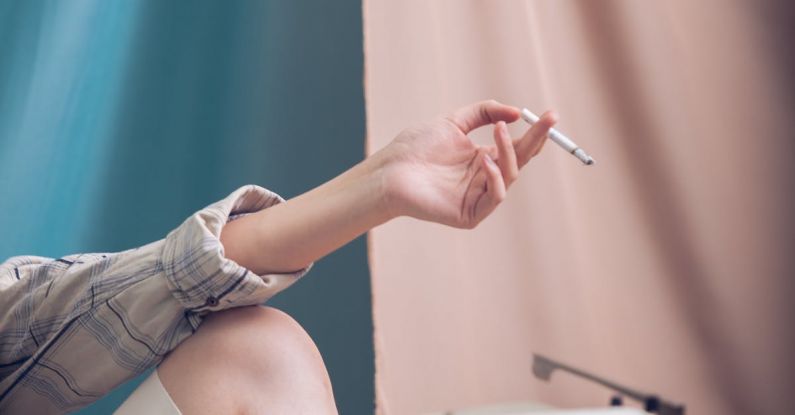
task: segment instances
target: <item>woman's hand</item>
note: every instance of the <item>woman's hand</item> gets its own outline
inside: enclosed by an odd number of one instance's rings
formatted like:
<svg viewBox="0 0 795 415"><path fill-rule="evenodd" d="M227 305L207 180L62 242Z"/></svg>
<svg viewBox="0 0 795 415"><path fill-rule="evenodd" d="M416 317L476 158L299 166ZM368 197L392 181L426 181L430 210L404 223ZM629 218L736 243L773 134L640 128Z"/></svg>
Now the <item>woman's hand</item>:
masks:
<svg viewBox="0 0 795 415"><path fill-rule="evenodd" d="M505 123L516 121L520 113L517 108L490 100L462 108L447 116L404 130L386 147L373 156L382 159L382 170L387 204L393 216L405 215L461 228L473 228L492 212L505 197L507 189L517 177L519 169L541 150L549 129L556 123L556 114L548 112L518 140L510 137ZM495 145L478 146L466 136L471 130L493 123Z"/></svg>

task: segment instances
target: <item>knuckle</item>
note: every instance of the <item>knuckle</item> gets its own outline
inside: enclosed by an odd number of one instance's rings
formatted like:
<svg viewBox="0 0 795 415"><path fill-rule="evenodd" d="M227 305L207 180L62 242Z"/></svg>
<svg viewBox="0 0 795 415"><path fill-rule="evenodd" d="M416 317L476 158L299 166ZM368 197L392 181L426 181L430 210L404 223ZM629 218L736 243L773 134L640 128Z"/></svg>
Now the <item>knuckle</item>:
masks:
<svg viewBox="0 0 795 415"><path fill-rule="evenodd" d="M457 119L455 115L449 114L451 115L446 115L441 119L448 125L457 130L463 131L464 129L464 125Z"/></svg>

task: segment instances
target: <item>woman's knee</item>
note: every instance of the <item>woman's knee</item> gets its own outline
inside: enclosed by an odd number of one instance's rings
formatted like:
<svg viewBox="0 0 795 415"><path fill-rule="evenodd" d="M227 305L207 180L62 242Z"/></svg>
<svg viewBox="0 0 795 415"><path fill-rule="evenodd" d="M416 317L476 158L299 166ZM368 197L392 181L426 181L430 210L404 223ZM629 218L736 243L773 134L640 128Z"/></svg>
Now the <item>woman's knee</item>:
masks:
<svg viewBox="0 0 795 415"><path fill-rule="evenodd" d="M208 315L194 336L208 347L219 352L228 353L240 357L248 356L246 360L250 362L252 357L258 358L263 357L267 359L280 351L288 352L299 357L315 357L320 359L320 355L312 339L299 323L283 311L270 307L251 306L231 309Z"/></svg>
<svg viewBox="0 0 795 415"><path fill-rule="evenodd" d="M334 408L330 382L319 351L305 330L291 317L282 311L269 307L252 306L227 310L209 315L194 335L181 344L161 365L158 372L166 388L181 408L179 400L184 399L190 394L195 396L196 388L203 389L208 388L208 393L215 391L234 400L236 405L269 409L261 406L265 401L269 405L291 405L296 402L307 401L326 407L330 411ZM213 384L224 384L220 389L212 388Z"/></svg>

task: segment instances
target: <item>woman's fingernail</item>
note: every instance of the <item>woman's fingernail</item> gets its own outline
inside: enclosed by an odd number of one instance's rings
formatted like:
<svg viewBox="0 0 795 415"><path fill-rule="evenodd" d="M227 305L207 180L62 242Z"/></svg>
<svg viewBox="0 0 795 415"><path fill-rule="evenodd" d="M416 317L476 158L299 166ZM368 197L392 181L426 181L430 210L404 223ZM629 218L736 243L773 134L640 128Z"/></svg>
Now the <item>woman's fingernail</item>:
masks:
<svg viewBox="0 0 795 415"><path fill-rule="evenodd" d="M496 163L494 161L489 155L485 155L486 162L490 165L494 167L496 167Z"/></svg>

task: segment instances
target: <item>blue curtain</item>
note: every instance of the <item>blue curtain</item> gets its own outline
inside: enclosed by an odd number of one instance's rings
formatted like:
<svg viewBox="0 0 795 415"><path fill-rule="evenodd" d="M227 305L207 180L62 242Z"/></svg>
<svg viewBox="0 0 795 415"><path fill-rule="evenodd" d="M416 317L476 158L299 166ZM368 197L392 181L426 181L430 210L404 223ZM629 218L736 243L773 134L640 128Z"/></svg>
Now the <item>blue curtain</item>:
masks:
<svg viewBox="0 0 795 415"><path fill-rule="evenodd" d="M241 184L257 183L290 198L333 177L363 158L364 122L361 5L359 1L221 1L100 0L36 1L0 1L0 257L29 254L55 257L76 252L122 250L161 238L192 212L226 195ZM318 263L310 275L270 303L293 314L311 334L325 357L341 413L373 413L374 378L370 293L365 241L361 238ZM109 413L135 388L140 377L80 413L87 414Z"/></svg>

